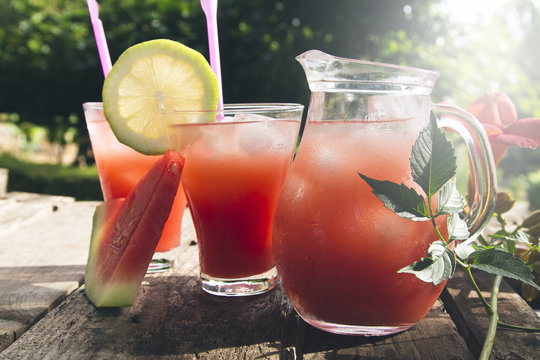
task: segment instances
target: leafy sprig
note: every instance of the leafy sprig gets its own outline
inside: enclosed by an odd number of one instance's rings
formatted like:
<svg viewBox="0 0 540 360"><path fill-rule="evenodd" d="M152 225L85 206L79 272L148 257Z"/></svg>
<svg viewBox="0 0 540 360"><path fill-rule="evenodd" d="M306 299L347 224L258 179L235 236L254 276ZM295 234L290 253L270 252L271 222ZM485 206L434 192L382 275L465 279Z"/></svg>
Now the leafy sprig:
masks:
<svg viewBox="0 0 540 360"><path fill-rule="evenodd" d="M458 265L465 268L490 317L490 324L480 358L488 360L495 337L495 328L499 326L527 331L539 331L540 329L526 329L499 322L496 307L499 286L502 276L518 280L530 287L540 290L540 286L534 282L533 272L521 258L515 256L516 243L530 242L527 233L518 229L510 234L504 230L492 236L492 241L486 241L481 235L479 243L462 242L470 237L467 224L460 216L465 208L465 200L456 188L455 177L457 166L453 146L438 127L433 112L428 125L421 132L412 149L410 161L410 167L413 181L423 190L424 194L419 194L415 188L385 180L377 180L360 173L357 174L372 188L372 192L382 201L385 206L401 217L416 221L431 221L438 236L429 247L426 256L397 271L401 273L411 273L424 282L430 282L437 285L452 277ZM477 286L471 272L472 268L486 272L495 276L492 292L491 304L487 302ZM444 238L435 221L438 216L447 216L448 238ZM433 200L437 196L437 209L432 208Z"/></svg>
<svg viewBox="0 0 540 360"><path fill-rule="evenodd" d="M439 237L430 247L426 257L398 271L413 274L423 281L438 284L451 277L455 272L456 260L464 266L476 268L494 275L499 275L516 279L533 286L537 286L533 281L532 272L521 259L504 250L487 246L470 247L466 249L457 245L449 246L454 241L467 239L469 235L466 223L458 216L465 208L464 198L458 191L454 180L457 167L453 146L438 126L435 118L432 113L429 123L421 132L412 149L410 167L413 180L423 191L425 195L420 194L412 187L385 180L377 180L360 173L359 176L367 182L376 196L383 202L385 206L401 217L417 221L431 221ZM447 227L449 235L445 240L436 224L435 218L448 214ZM437 209L432 209L433 200L437 195Z"/></svg>

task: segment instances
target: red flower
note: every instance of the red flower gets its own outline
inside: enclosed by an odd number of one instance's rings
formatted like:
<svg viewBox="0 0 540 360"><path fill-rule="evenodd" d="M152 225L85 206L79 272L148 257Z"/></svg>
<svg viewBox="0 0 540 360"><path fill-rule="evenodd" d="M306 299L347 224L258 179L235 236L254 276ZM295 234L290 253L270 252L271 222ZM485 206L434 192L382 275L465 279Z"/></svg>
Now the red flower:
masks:
<svg viewBox="0 0 540 360"><path fill-rule="evenodd" d="M515 106L509 97L504 93L489 93L482 96L476 100L469 106L468 111L474 115L482 124L488 136L491 146L495 162L495 165L499 163L506 151L511 146L518 146L524 148L530 148L534 149L540 145L540 118L523 118L518 120Z"/></svg>

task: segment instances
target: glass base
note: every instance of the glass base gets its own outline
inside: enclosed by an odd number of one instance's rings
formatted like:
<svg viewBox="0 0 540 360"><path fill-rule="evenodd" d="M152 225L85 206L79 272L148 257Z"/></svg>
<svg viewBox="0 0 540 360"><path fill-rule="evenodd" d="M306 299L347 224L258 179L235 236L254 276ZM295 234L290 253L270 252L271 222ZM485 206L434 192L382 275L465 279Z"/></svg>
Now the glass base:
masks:
<svg viewBox="0 0 540 360"><path fill-rule="evenodd" d="M213 295L229 297L240 296L248 296L262 294L274 288L277 282L277 272L275 266L271 269L264 273L244 278L228 279L211 277L203 273L200 276L203 290Z"/></svg>
<svg viewBox="0 0 540 360"><path fill-rule="evenodd" d="M383 336L395 334L407 330L415 324L407 324L392 326L370 326L354 325L338 324L326 322L320 320L316 320L303 318L309 324L321 330L332 333L343 335L353 335L370 337L371 336Z"/></svg>
<svg viewBox="0 0 540 360"><path fill-rule="evenodd" d="M147 274L157 273L164 272L168 271L172 269L174 264L173 260L163 259L155 258L157 259L152 259L148 267Z"/></svg>

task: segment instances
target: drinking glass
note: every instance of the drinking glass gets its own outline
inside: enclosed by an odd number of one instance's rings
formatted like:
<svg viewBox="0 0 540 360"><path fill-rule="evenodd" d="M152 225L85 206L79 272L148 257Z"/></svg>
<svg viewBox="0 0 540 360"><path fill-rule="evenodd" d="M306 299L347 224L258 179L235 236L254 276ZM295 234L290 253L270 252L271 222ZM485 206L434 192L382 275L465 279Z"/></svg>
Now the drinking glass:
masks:
<svg viewBox="0 0 540 360"><path fill-rule="evenodd" d="M413 180L410 165L412 146L434 113L439 126L450 128L464 137L469 151L476 186L473 203L466 218L472 237L477 236L492 214L495 195L495 172L489 143L480 123L468 113L456 107L432 104L429 96L438 74L426 70L340 58L317 51L310 51L297 58L306 72L311 92L306 125L296 156L276 206L273 231L273 243L276 266L288 298L301 317L314 326L328 332L370 336L391 334L406 330L424 317L435 302L444 287L444 282L436 286L422 281L412 274L397 271L427 255L428 246L438 238L430 221L414 221L400 217L387 208L358 173L379 180L387 180L420 190ZM438 226L446 233L445 218L439 217Z"/></svg>
<svg viewBox="0 0 540 360"><path fill-rule="evenodd" d="M225 296L243 296L263 293L273 288L277 282L271 240L271 232L274 210L278 194L289 169L297 141L303 106L296 104L226 104L223 111L164 111L170 148L184 154L185 164L181 180L192 216L197 235L200 264L200 277L203 290L211 294Z"/></svg>
<svg viewBox="0 0 540 360"><path fill-rule="evenodd" d="M96 102L88 102L83 104L83 109L90 138L104 200L126 197L137 183L160 157L142 154L119 142L116 138L104 116L102 103ZM165 271L171 268L173 261L160 258L159 253L166 252L178 246L180 242L182 218L186 205L185 195L180 186L174 201L170 216L166 223L161 237L157 245L155 257L150 264L148 272L156 272Z"/></svg>

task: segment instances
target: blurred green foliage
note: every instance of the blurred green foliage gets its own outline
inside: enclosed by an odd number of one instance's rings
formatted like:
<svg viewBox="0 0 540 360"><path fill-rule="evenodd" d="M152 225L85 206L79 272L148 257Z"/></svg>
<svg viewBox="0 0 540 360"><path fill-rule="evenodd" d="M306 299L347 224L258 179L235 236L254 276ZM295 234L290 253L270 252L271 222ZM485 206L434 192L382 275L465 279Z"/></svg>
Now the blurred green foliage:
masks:
<svg viewBox="0 0 540 360"><path fill-rule="evenodd" d="M444 0L314 0L310 1L220 0L218 15L225 101L293 101L307 103L309 94L302 70L293 57L313 47L336 55L429 68L439 72L441 77L433 95L435 101L452 100L463 106L489 90L508 92L523 113L540 116L540 70L535 61L540 56L535 40L540 30L540 13L533 0L516 0L497 10L489 22L457 25L440 7ZM51 140L63 141L67 128L78 128L80 138L86 138L81 107L82 102L99 100L103 80L87 8L86 1L58 0L0 0L0 113L19 113L20 122L27 121L49 127ZM104 25L113 62L128 47L142 41L162 37L177 40L207 55L206 22L198 0L100 0L100 16Z"/></svg>
<svg viewBox="0 0 540 360"><path fill-rule="evenodd" d="M266 102L275 101L308 103L309 92L302 69L294 60L295 56L309 49L319 49L334 55L427 68L439 72L440 76L432 97L434 101L451 101L464 107L484 93L496 91L507 92L517 106L519 117L540 116L540 48L537 44L537 37L540 32L540 8L537 0L517 0L504 2L503 6L488 6L475 21L463 21L447 10L455 3L449 0L317 0L305 1L283 0L220 0L218 9L224 96L226 102ZM86 2L82 0L0 0L0 111L24 130L39 125L47 129L49 138L58 142L77 141L81 154L86 155L89 143L82 112L82 102L100 100L103 77ZM170 38L181 42L207 55L206 21L198 0L99 0L100 12L113 62L128 47L142 41L158 38ZM535 164L529 152L511 165Z"/></svg>
<svg viewBox="0 0 540 360"><path fill-rule="evenodd" d="M46 194L70 196L74 197L78 200L103 200L102 196L96 167L95 166L82 169L77 167L48 164L37 164L30 162L20 160L8 155L0 155L0 168L5 168L9 169L7 191L20 191Z"/></svg>

